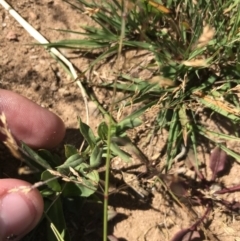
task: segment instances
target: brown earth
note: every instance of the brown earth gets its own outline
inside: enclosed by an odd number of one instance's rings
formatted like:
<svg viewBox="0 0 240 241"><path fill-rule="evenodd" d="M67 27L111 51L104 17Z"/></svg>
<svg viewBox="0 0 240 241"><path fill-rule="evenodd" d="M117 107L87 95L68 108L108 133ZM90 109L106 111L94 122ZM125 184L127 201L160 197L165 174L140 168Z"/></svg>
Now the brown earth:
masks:
<svg viewBox="0 0 240 241"><path fill-rule="evenodd" d="M0 88L12 90L25 96L42 106L54 112L62 118L67 128L67 134L64 142L80 146L82 140L79 134L76 117L81 116L85 121L86 115L83 99L79 88L73 84L69 84L71 80L44 48L31 44L36 42L16 21L6 10L0 7L1 21L1 28L0 45L1 51L0 74ZM131 241L136 240L167 241L179 230L190 225L193 221L188 212L179 207L163 194L155 192L151 201L144 203L129 189L114 194L110 198L110 204L119 214L110 224L110 229L118 239ZM76 31L81 30L80 26L93 23L89 17L73 9L66 3L60 0L28 1L24 0L14 1L9 1L15 10L50 41L63 39L76 38L73 34L54 31L53 29L70 29ZM216 207L210 216L211 220L208 224L209 240L234 241L240 240L239 216L235 214L226 215L220 207ZM73 229L74 236L72 240L101 240L100 236L91 233L87 235L85 225L90 223L91 218L96 220L95 206L88 204L79 215L79 222ZM150 61L152 57L143 52L139 53L132 51L125 56L125 62L124 71L141 78L146 79L151 78L152 72L139 69L139 62ZM167 137L167 133L158 133L151 141L151 145L146 145L146 136L142 135L137 143L144 153L150 158L156 154L162 152ZM1 156L1 177L17 177L17 168L20 164L12 159ZM63 54L70 59L79 70L83 71L93 59L87 58L76 52L63 50ZM114 80L114 59L112 62L102 65L90 81L99 81L98 77L110 81ZM228 186L240 184L239 172L240 166L234 161L230 172L220 180ZM100 103L106 107L111 101L113 92L102 89L93 89ZM95 130L103 118L96 110L94 104L90 101L90 126ZM199 147L199 159L204 162L208 161L209 151L205 149L206 155ZM240 196L237 192L226 197L240 201ZM219 129L206 117L205 122L213 129ZM231 146L239 153L236 143L227 143ZM195 213L202 214L201 207L196 207ZM71 225L71 215L65 220ZM41 234L35 240L45 240ZM227 129L220 129L228 134ZM101 234L101 225L98 225Z"/></svg>

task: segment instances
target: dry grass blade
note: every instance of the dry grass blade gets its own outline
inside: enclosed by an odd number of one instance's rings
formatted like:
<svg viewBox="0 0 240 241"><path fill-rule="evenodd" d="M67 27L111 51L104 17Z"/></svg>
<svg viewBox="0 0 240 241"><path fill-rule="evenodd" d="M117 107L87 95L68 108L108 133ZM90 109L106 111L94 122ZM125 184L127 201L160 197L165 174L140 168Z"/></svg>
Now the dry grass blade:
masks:
<svg viewBox="0 0 240 241"><path fill-rule="evenodd" d="M195 67L207 67L208 63L207 65L207 60L203 58L201 59L194 59L187 61L183 61L182 64L186 65L184 66Z"/></svg>
<svg viewBox="0 0 240 241"><path fill-rule="evenodd" d="M203 27L203 31L199 38L195 44L193 49L197 48L201 48L207 46L208 44L213 38L215 34L215 29L209 25L208 24Z"/></svg>
<svg viewBox="0 0 240 241"><path fill-rule="evenodd" d="M150 5L154 7L160 11L166 14L172 13L170 12L172 11L164 6L163 5L151 0L148 1L149 5Z"/></svg>
<svg viewBox="0 0 240 241"><path fill-rule="evenodd" d="M221 113L226 112L230 119L230 114L231 114L237 117L240 117L240 109L237 108L232 104L228 102L223 99L218 97L214 97L209 95L206 95L199 91L197 91L192 94L196 96L197 96L201 99L200 100L204 101L205 104L216 111Z"/></svg>
<svg viewBox="0 0 240 241"><path fill-rule="evenodd" d="M0 116L0 134L1 134L5 137L5 141L2 142L8 147L8 148L11 152L13 156L21 160L22 158L22 157L19 151L19 148L8 127L5 114L3 112ZM1 125L2 123L2 127Z"/></svg>

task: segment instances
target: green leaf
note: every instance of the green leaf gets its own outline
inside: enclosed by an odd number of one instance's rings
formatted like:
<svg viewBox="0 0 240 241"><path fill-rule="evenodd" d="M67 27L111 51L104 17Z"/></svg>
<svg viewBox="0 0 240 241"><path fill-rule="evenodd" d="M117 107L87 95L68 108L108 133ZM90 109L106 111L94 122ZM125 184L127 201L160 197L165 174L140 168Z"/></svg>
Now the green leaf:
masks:
<svg viewBox="0 0 240 241"><path fill-rule="evenodd" d="M49 47L54 47L61 48L59 47L67 48L71 48L76 49L74 48L91 49L95 49L107 47L109 46L109 41L104 41L92 39L81 39L83 40L77 39L68 39L70 40L65 40L53 43L45 44L41 44L41 45Z"/></svg>
<svg viewBox="0 0 240 241"><path fill-rule="evenodd" d="M57 179L56 179L49 181L48 180L54 177L51 173L48 172L50 171L45 170L47 171L44 171L41 175L41 180L43 180L49 188L56 192L60 192L61 190L61 185L59 184Z"/></svg>
<svg viewBox="0 0 240 241"><path fill-rule="evenodd" d="M72 145L66 144L65 146L64 144L65 153L65 157L68 158L73 155L78 153L78 151L76 147Z"/></svg>
<svg viewBox="0 0 240 241"><path fill-rule="evenodd" d="M81 163L81 164L75 167L75 171L76 169L81 175L86 176L86 175L90 169L90 168L89 164L85 163Z"/></svg>
<svg viewBox="0 0 240 241"><path fill-rule="evenodd" d="M136 127L141 125L142 123L141 119L139 118L130 118L128 117L124 119L118 123L116 127L117 129L117 133L120 134L125 131Z"/></svg>
<svg viewBox="0 0 240 241"><path fill-rule="evenodd" d="M96 192L97 188L96 186L92 185L92 182L87 180L84 180L83 184L77 184L77 186L81 191L81 196L84 197L88 197L94 193Z"/></svg>
<svg viewBox="0 0 240 241"><path fill-rule="evenodd" d="M118 44L117 44L112 47L108 48L108 50L104 52L93 61L89 66L90 69L92 67L100 61L109 57L112 56L117 53L118 49Z"/></svg>
<svg viewBox="0 0 240 241"><path fill-rule="evenodd" d="M99 124L101 125L98 126L98 130L97 130L99 137L103 140L107 140L108 131L108 127L106 123L107 122L103 122Z"/></svg>
<svg viewBox="0 0 240 241"><path fill-rule="evenodd" d="M221 107L217 102L213 102L215 101L210 99L209 100L201 98L198 98L199 102L200 102L205 105L205 106L222 115L235 122L237 121L239 122L240 120L240 110L238 110L238 114L239 116L237 116L231 113L225 108ZM227 102L228 101L224 102L227 103Z"/></svg>
<svg viewBox="0 0 240 241"><path fill-rule="evenodd" d="M89 172L90 168L90 166L86 163L82 163L76 167L75 170L78 171L81 177L81 178L73 176L72 177L72 178L74 185L71 185L72 191L73 192L77 192L73 195L78 195L83 197L87 197L91 195L95 192L96 192L99 180L99 177L98 172L94 170ZM65 195L67 191L68 193L70 193L66 190L65 191ZM82 182L80 183L76 183L80 181ZM67 188L66 186L65 189Z"/></svg>
<svg viewBox="0 0 240 241"><path fill-rule="evenodd" d="M76 186L78 185L75 183L70 182L66 182L64 185L64 187L62 191L62 195L65 197L70 197L81 196L82 192L80 188Z"/></svg>
<svg viewBox="0 0 240 241"><path fill-rule="evenodd" d="M117 144L113 143L111 143L110 146L111 151L117 156L119 156L122 160L126 162L130 162L131 160L130 158L131 156L122 150L120 148Z"/></svg>
<svg viewBox="0 0 240 241"><path fill-rule="evenodd" d="M215 137L219 139L220 140L224 139L227 140L231 141L235 141L239 142L240 140L240 138L232 135L228 135L223 133L217 132L210 130L209 130L202 126L198 125L197 126L198 130L200 134L208 138L213 140L213 137Z"/></svg>
<svg viewBox="0 0 240 241"><path fill-rule="evenodd" d="M65 187L62 192L64 196L68 197L77 196L88 197L97 191L97 187L93 186L91 182L84 179L82 184L72 183L74 182L69 182L65 183Z"/></svg>
<svg viewBox="0 0 240 241"><path fill-rule="evenodd" d="M173 162L173 158L175 157L177 153L177 149L176 147L178 138L181 132L180 131L180 126L178 120L178 114L175 110L173 113L172 119L170 123L170 127L168 136L167 147L167 152L168 156L167 161L168 169L170 169Z"/></svg>
<svg viewBox="0 0 240 241"><path fill-rule="evenodd" d="M51 200L51 202L47 200L45 202L45 215L49 223L49 225L47 229L47 235L46 240L50 240L53 241L58 240L58 239L53 232L51 226L51 224L53 224L61 235L64 240L65 241L69 241L71 240L69 235L67 231L66 225L64 217L63 209L61 199L58 197L56 197L53 202Z"/></svg>
<svg viewBox="0 0 240 241"><path fill-rule="evenodd" d="M52 224L51 222L50 227L52 230L54 234L57 239L57 241L65 241L64 238L64 232L61 234L59 233L57 229L53 223Z"/></svg>
<svg viewBox="0 0 240 241"><path fill-rule="evenodd" d="M80 131L84 138L88 143L91 148L91 149L95 149L94 148L96 144L96 138L93 133L93 132L88 125L82 122L80 118L79 119L79 125Z"/></svg>
<svg viewBox="0 0 240 241"><path fill-rule="evenodd" d="M229 155L233 157L239 164L240 162L240 155L229 149L225 146L221 144L217 143L215 144L219 145L219 147Z"/></svg>
<svg viewBox="0 0 240 241"><path fill-rule="evenodd" d="M46 188L40 191L40 192L43 197L48 197L53 195L56 193L54 191L48 188Z"/></svg>
<svg viewBox="0 0 240 241"><path fill-rule="evenodd" d="M38 154L52 166L56 166L61 164L61 159L58 155L54 154L53 154L49 151L44 149L40 149L39 151L38 149Z"/></svg>
<svg viewBox="0 0 240 241"><path fill-rule="evenodd" d="M74 168L75 167L82 163L82 162L86 160L86 157L81 156L78 152L77 154L75 154L69 157L62 165L57 167L58 171L60 169L69 169L70 166Z"/></svg>
<svg viewBox="0 0 240 241"><path fill-rule="evenodd" d="M99 180L99 176L97 171L96 170L92 170L92 168L86 163L82 163L76 167L75 170L79 172L84 178L83 179L83 184L85 181L89 181L90 183L89 187L95 188L98 184Z"/></svg>
<svg viewBox="0 0 240 241"><path fill-rule="evenodd" d="M41 157L38 153L34 151L24 143L22 141L21 144L22 149L24 152L26 154L34 160L37 164L46 169L52 169L52 168L48 163L48 162Z"/></svg>
<svg viewBox="0 0 240 241"><path fill-rule="evenodd" d="M96 167L100 166L102 159L103 149L98 147L97 145L96 145L91 154L90 159L90 167L92 168L96 168Z"/></svg>
<svg viewBox="0 0 240 241"><path fill-rule="evenodd" d="M97 186L99 181L99 175L98 171L94 170L92 170L92 171L86 174L85 176L96 184L94 185Z"/></svg>
<svg viewBox="0 0 240 241"><path fill-rule="evenodd" d="M140 122L139 121L138 117L142 116L142 115L147 109L151 107L155 104L157 103L157 101L153 101L147 104L135 111L127 117L127 119L132 120L133 120L137 119L136 123ZM123 121L119 122L117 126L121 125L120 126L124 125L121 122Z"/></svg>

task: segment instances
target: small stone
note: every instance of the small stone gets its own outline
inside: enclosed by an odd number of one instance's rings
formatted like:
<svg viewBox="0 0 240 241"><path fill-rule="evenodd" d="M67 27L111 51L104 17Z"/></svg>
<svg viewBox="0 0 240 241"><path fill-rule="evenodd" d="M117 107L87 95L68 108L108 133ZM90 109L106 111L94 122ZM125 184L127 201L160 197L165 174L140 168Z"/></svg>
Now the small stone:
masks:
<svg viewBox="0 0 240 241"><path fill-rule="evenodd" d="M58 87L56 82L52 82L51 87L50 85L50 90L54 92L58 90Z"/></svg>
<svg viewBox="0 0 240 241"><path fill-rule="evenodd" d="M70 92L64 88L59 88L58 91L61 96L65 97L70 95Z"/></svg>
<svg viewBox="0 0 240 241"><path fill-rule="evenodd" d="M18 41L18 37L16 33L12 31L8 32L8 34L6 35L6 39L10 41Z"/></svg>
<svg viewBox="0 0 240 241"><path fill-rule="evenodd" d="M33 12L29 12L29 16L31 20L37 20L39 16L35 13Z"/></svg>
<svg viewBox="0 0 240 241"><path fill-rule="evenodd" d="M40 89L40 85L35 82L33 82L32 81L31 86L34 90L34 91L38 91Z"/></svg>
<svg viewBox="0 0 240 241"><path fill-rule="evenodd" d="M52 64L51 67L54 72L58 72L59 70L57 65L56 64Z"/></svg>
<svg viewBox="0 0 240 241"><path fill-rule="evenodd" d="M24 49L23 54L28 54L28 49L26 49L28 48Z"/></svg>
<svg viewBox="0 0 240 241"><path fill-rule="evenodd" d="M36 24L35 27L36 30L39 31L41 30L41 28L40 24Z"/></svg>

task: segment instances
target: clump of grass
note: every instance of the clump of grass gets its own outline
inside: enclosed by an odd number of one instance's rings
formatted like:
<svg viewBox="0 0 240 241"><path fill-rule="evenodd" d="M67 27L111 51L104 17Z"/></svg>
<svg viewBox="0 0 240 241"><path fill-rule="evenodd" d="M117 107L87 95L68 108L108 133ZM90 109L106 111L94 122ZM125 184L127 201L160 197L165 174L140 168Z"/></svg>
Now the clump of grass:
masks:
<svg viewBox="0 0 240 241"><path fill-rule="evenodd" d="M83 73L93 68L103 60L107 61L112 57L133 49L148 51L155 56L154 62L143 67L149 69L155 65L155 77L150 81L143 79L137 79L119 72L117 78L125 81L103 84L103 86L127 93L132 97L128 104L142 102L146 106L125 119L132 120L142 115L144 111L154 105L161 107L156 117L157 128L167 128L169 132L167 151L169 155L169 161L176 155L178 146L183 143L186 147L192 145L196 153L197 136L201 135L213 143L222 140L238 140L236 132L239 121L238 87L239 81L238 67L239 14L237 10L238 2L232 3L225 1L212 2L198 1L194 2L170 1L157 2L153 1L133 1L123 2L115 0L98 3L78 0L71 4L74 8L91 17L95 22L97 26L82 26L83 32L68 31L86 37L81 40L77 39L59 41L48 46L78 49L84 52L90 52L97 49L99 53L97 57ZM224 120L230 123L234 131L227 135L209 130L198 117L198 111L207 110L213 121L218 122L218 116L222 116ZM226 152L239 160L239 156L226 148ZM168 169L170 168L172 163L168 162Z"/></svg>
<svg viewBox="0 0 240 241"><path fill-rule="evenodd" d="M124 119L117 125L122 127L114 133L120 136L128 129L140 124L139 118L147 109L157 105L159 109L155 122L158 129L166 128L169 132L166 151L168 155L166 169L170 169L174 158L181 144L193 148L197 161L197 144L201 135L206 141L217 144L220 140L226 141L230 140L239 141L237 126L240 120L240 111L238 101L239 63L239 3L227 1L158 1L121 1L113 0L99 3L79 0L71 4L74 8L91 17L95 22L97 26L83 26L83 32L73 32L77 35L84 35L85 39L66 40L50 44L49 46L79 49L84 52L90 52L97 49L98 56L83 73L94 68L103 61L107 61L112 57L132 49L143 50L147 51L154 56L154 62L143 67L149 70L153 65L156 69L151 82L144 79L137 79L119 72L117 78L123 80L102 85L102 87L112 88L116 91L123 91L129 95L130 99L127 105L138 103L145 103L143 107ZM201 120L197 114L203 110L207 111L209 118L221 126L222 120L228 122L233 131L227 134L210 130ZM222 144L222 149L239 161L239 155Z"/></svg>

